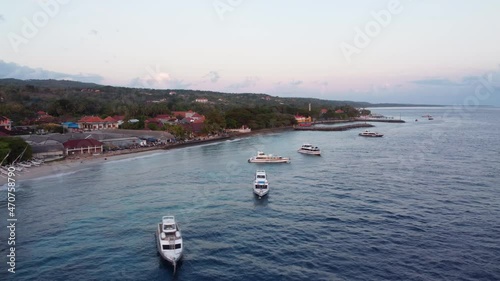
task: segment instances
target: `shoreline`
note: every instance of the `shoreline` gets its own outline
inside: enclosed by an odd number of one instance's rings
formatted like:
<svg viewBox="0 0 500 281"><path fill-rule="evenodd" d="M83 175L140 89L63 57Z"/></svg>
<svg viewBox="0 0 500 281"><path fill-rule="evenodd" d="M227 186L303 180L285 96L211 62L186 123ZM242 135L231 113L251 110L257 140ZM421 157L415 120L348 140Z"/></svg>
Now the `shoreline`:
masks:
<svg viewBox="0 0 500 281"><path fill-rule="evenodd" d="M256 135L287 131L292 131L293 127L282 127L280 128L275 128L263 129L246 133L232 133L228 135L206 139L197 140L188 142L141 148L128 149L121 151L113 151L95 155L83 155L67 157L63 159L45 163L39 166L27 168L20 172L15 172L15 182L32 180L68 173L78 172L78 170L87 168L104 161L113 161L149 155L169 150L204 145L204 144L220 142L237 138L254 136ZM0 177L0 185L4 186L7 182L7 177Z"/></svg>

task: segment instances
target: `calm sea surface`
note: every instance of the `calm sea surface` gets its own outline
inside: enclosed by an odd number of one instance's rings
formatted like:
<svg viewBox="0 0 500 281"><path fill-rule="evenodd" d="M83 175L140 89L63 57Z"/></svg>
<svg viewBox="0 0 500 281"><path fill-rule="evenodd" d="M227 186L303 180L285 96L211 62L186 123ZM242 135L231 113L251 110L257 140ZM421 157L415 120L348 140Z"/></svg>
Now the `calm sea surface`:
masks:
<svg viewBox="0 0 500 281"><path fill-rule="evenodd" d="M402 108L384 108L372 112L407 120L404 124L375 123L373 130L384 134L384 138L362 138L357 135L362 129L340 132L288 132L249 137L202 146L160 152L150 155L104 163L77 172L18 183L16 195L17 214L16 243L16 274L7 273L7 198L5 185L0 191L0 280L500 280L500 109ZM162 262L156 251L154 232L163 215L175 215L183 232L185 247L184 260L174 276L170 266ZM266 169L271 183L269 197L259 200L253 196L251 186L256 169ZM291 164L259 165L246 162L257 150L293 158ZM321 147L322 157L303 155L295 152L305 141ZM431 121L420 116L431 113L435 119Z"/></svg>

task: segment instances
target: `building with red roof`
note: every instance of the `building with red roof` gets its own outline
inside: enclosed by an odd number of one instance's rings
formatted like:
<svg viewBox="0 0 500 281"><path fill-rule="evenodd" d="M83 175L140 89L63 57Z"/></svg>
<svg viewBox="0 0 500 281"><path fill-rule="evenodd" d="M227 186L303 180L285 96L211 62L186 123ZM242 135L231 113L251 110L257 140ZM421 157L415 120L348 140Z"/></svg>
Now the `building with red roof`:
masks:
<svg viewBox="0 0 500 281"><path fill-rule="evenodd" d="M12 127L12 121L8 118L4 116L0 116L0 127L2 127L7 130L10 131L11 131Z"/></svg>
<svg viewBox="0 0 500 281"><path fill-rule="evenodd" d="M203 115L198 114L198 113L191 110L187 111L174 111L172 112L173 116L179 116L183 118L183 120L188 122L195 123L203 123L205 120L205 116Z"/></svg>
<svg viewBox="0 0 500 281"><path fill-rule="evenodd" d="M118 128L119 124L119 122L115 119L114 118L109 116L104 119L101 118L97 116L83 116L78 122L80 128L84 130L95 130L110 129L114 129Z"/></svg>
<svg viewBox="0 0 500 281"><path fill-rule="evenodd" d="M64 149L66 155L85 154L91 154L102 153L103 151L103 143L97 140L90 138L86 139L75 139L69 140L63 143Z"/></svg>

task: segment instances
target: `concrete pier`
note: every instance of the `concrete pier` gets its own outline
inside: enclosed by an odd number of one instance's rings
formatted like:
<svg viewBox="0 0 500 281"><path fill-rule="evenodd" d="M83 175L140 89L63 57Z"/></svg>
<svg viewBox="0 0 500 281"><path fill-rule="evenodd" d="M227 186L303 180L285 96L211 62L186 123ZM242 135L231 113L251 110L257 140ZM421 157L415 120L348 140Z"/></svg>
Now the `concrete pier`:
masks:
<svg viewBox="0 0 500 281"><path fill-rule="evenodd" d="M355 121L364 122L377 122L394 123L405 123L405 121L400 119L393 119L375 118L369 119L359 118L355 118Z"/></svg>
<svg viewBox="0 0 500 281"><path fill-rule="evenodd" d="M340 126L318 126L302 127L298 126L294 127L294 130L313 131L343 131L357 128L361 128L374 127L374 125L365 123L355 123L357 124L352 124Z"/></svg>

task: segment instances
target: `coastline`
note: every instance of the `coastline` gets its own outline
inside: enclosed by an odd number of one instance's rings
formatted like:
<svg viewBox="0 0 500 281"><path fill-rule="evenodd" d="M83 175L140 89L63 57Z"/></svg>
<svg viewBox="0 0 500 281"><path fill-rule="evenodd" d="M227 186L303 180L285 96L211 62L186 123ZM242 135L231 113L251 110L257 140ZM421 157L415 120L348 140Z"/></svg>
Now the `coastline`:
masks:
<svg viewBox="0 0 500 281"><path fill-rule="evenodd" d="M130 149L119 151L113 151L95 155L83 155L67 157L63 159L51 162L47 162L40 166L28 168L21 172L15 172L15 177L16 181L33 180L60 174L77 172L78 170L87 168L104 161L112 161L143 156L167 150L203 145L209 143L219 142L232 139L244 137L249 137L257 135L293 130L293 127L282 127L280 128L272 128L259 130L246 133L233 133L223 136L204 139L181 143L163 145L150 147ZM4 186L7 182L7 177L0 177L0 185Z"/></svg>

